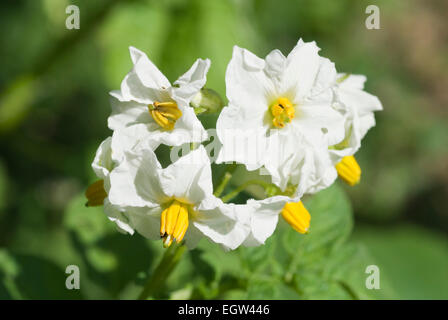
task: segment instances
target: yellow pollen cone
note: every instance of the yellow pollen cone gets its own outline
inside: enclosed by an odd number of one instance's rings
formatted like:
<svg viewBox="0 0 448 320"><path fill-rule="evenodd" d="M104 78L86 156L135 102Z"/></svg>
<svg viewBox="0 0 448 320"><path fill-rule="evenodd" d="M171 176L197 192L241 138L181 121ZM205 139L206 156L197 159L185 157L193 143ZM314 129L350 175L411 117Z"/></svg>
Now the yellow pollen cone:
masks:
<svg viewBox="0 0 448 320"><path fill-rule="evenodd" d="M276 103L273 104L270 108L271 113L272 117L272 123L274 127L279 128L283 128L285 125L285 123L289 123L295 116L295 110L293 104L286 98L282 97L277 99Z"/></svg>
<svg viewBox="0 0 448 320"><path fill-rule="evenodd" d="M309 213L301 201L299 202L293 202L287 203L284 207L282 211L282 215L285 220L298 232L303 234L308 232L309 227L311 218Z"/></svg>
<svg viewBox="0 0 448 320"><path fill-rule="evenodd" d="M149 106L148 104L148 109L151 116L158 125L164 129L169 131L173 130L176 122L182 115L182 111L180 110L175 102L155 102Z"/></svg>
<svg viewBox="0 0 448 320"><path fill-rule="evenodd" d="M361 169L354 156L346 156L335 166L339 176L342 180L351 186L353 186L359 183L361 178Z"/></svg>
<svg viewBox="0 0 448 320"><path fill-rule="evenodd" d="M90 185L87 189L85 193L87 200L86 206L99 206L103 205L104 200L107 196L107 194L104 188L104 180L98 180Z"/></svg>
<svg viewBox="0 0 448 320"><path fill-rule="evenodd" d="M163 239L163 243L164 247L169 247L174 240L178 243L182 241L185 234L187 230L189 224L188 207L187 205L176 200L174 200L170 206L163 211L161 215L161 219L160 234Z"/></svg>

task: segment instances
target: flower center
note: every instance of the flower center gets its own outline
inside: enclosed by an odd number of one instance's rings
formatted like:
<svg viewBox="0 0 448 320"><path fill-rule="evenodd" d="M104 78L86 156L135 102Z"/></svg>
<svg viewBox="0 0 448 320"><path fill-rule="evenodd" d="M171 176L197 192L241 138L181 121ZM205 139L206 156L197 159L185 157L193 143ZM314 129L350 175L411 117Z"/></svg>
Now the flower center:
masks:
<svg viewBox="0 0 448 320"><path fill-rule="evenodd" d="M287 203L284 207L282 211L282 215L285 220L298 232L303 234L308 232L309 227L311 218L309 213L301 201L299 202L293 202Z"/></svg>
<svg viewBox="0 0 448 320"><path fill-rule="evenodd" d="M284 97L280 97L270 108L270 111L273 118L272 122L275 128L283 128L285 125L285 123L289 123L295 116L295 110L292 104L289 99Z"/></svg>
<svg viewBox="0 0 448 320"><path fill-rule="evenodd" d="M164 210L161 215L160 234L163 240L164 247L169 247L175 239L177 243L181 242L188 228L189 222L188 209L188 205L184 203L174 200L169 207Z"/></svg>
<svg viewBox="0 0 448 320"><path fill-rule="evenodd" d="M164 129L169 131L173 130L174 126L176 122L182 115L182 113L175 102L155 102L152 104L148 105L149 112L152 117L157 124Z"/></svg>
<svg viewBox="0 0 448 320"><path fill-rule="evenodd" d="M107 196L107 194L104 188L104 180L98 180L92 184L88 187L85 193L87 200L86 206L99 206L103 205L104 200Z"/></svg>
<svg viewBox="0 0 448 320"><path fill-rule="evenodd" d="M341 161L335 166L339 176L342 180L351 186L353 186L360 182L361 174L361 169L354 156L344 156Z"/></svg>

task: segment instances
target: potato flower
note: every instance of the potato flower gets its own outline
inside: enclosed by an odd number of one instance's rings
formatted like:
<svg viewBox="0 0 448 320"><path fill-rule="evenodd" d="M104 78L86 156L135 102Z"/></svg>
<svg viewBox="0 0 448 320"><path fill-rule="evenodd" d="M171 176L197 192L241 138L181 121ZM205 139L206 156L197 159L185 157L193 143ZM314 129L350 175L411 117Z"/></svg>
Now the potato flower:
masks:
<svg viewBox="0 0 448 320"><path fill-rule="evenodd" d="M333 62L318 55L319 49L314 42L306 43L301 40L286 58L279 50L274 50L262 60L247 50L234 46L233 55L226 72L226 90L229 103L222 111L217 122L217 134L223 146L217 158L217 163L234 161L245 164L247 170L255 170L264 167L271 176L273 182L283 190L290 184L298 185L298 194L328 187L336 177L327 172L332 163L328 151L328 147L340 143L344 137L344 117L332 107L334 96L333 86L336 79L336 72Z"/></svg>
<svg viewBox="0 0 448 320"><path fill-rule="evenodd" d="M135 152L125 152L125 160L110 173L110 189L108 195L109 202L117 208L123 208L126 213L127 225L149 239L163 239L164 246L170 246L173 241L179 243L184 239L187 246L191 248L204 236L228 249L234 249L240 245L244 239L244 226L238 223L236 218L230 210L223 210L223 202L213 195L213 190L210 161L204 147L199 148L182 157L167 167L162 168L151 148L142 148Z"/></svg>
<svg viewBox="0 0 448 320"><path fill-rule="evenodd" d="M210 66L210 60L198 59L189 70L171 85L169 81L149 59L146 54L134 47L130 47L130 54L133 64L133 68L122 81L120 90L110 92L111 98L112 112L108 119L109 128L114 130L139 124L143 124L146 129L146 134L153 141L172 146L176 146L191 142L200 142L206 139L207 135L201 123L197 118L193 108L188 104L197 95L206 82L206 75Z"/></svg>

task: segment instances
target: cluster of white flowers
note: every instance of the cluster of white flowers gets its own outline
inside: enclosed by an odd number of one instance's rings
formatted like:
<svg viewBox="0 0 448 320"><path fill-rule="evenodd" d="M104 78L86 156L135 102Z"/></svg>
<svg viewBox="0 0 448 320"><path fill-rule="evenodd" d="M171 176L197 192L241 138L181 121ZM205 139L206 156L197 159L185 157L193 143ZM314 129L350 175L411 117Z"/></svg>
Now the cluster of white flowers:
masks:
<svg viewBox="0 0 448 320"><path fill-rule="evenodd" d="M275 49L262 60L247 50L235 46L226 73L226 86L228 105L222 109L217 122L216 129L221 146L216 163L241 163L250 171L261 169L270 175L272 183L278 191L276 195L261 200L249 199L246 204L224 203L213 191L210 157L201 143L208 139L208 134L197 117L191 101L197 98L205 84L210 61L198 59L189 70L172 85L143 52L131 47L130 52L133 68L122 81L120 90L111 92L112 113L107 122L114 134L101 143L92 165L99 180L91 185L86 192L89 206L104 205L104 211L122 232L132 234L136 231L149 239L162 239L165 246L184 240L188 247L194 247L200 238L204 236L228 249L234 249L241 245L254 246L262 244L274 232L280 214L298 232L307 233L310 223L310 215L299 199L305 194L311 194L330 186L338 175L352 186L359 181L361 171L353 155L359 148L363 137L375 123L373 112L383 109L378 99L362 90L366 77L337 73L333 62L318 55L319 49L314 42L306 43L300 40L287 57ZM163 169L154 151L161 145L180 146L189 143L192 150Z"/></svg>

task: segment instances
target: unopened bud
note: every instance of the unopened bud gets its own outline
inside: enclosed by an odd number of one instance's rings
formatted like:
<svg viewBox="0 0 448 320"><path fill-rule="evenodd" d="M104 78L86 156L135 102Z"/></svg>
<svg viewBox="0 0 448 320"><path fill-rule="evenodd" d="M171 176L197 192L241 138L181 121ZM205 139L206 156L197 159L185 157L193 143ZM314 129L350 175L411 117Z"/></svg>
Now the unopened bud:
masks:
<svg viewBox="0 0 448 320"><path fill-rule="evenodd" d="M212 113L219 112L223 108L224 104L223 100L217 92L211 89L207 88L202 88L195 97L191 100L190 104L194 109L196 114L208 113Z"/></svg>

